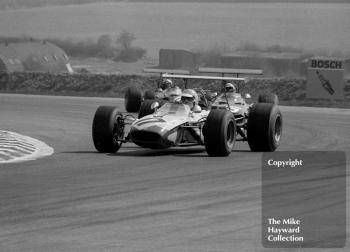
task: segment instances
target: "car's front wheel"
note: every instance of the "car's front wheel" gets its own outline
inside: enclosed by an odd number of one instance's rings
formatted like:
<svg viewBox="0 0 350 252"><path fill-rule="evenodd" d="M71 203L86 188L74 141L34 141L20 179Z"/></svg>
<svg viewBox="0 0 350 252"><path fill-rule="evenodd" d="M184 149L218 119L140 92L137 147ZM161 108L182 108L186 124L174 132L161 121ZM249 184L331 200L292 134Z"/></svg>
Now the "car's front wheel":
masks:
<svg viewBox="0 0 350 252"><path fill-rule="evenodd" d="M210 112L208 116L205 124L203 129L204 141L206 150L209 156L228 156L232 151L234 147L236 134L236 123L234 117L232 113L226 110L222 109L215 109Z"/></svg>
<svg viewBox="0 0 350 252"><path fill-rule="evenodd" d="M276 105L269 103L257 103L250 109L247 126L247 133L248 143L251 150L254 151L270 152L275 150L279 146L282 134L282 115L279 109Z"/></svg>
<svg viewBox="0 0 350 252"><path fill-rule="evenodd" d="M92 128L92 132L93 142L95 147L97 151L104 153L115 153L120 149L124 135L124 126L123 117L121 113L119 112L118 108L109 106L100 106L97 110L94 116Z"/></svg>

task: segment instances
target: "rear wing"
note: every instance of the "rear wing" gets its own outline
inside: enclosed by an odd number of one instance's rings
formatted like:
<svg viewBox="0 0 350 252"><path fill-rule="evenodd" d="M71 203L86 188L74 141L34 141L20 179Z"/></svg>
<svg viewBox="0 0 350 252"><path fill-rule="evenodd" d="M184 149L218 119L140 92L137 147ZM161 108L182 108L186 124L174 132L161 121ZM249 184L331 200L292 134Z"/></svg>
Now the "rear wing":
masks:
<svg viewBox="0 0 350 252"><path fill-rule="evenodd" d="M148 73L158 73L159 75L159 79L157 83L157 87L160 88L160 84L162 83L162 79L164 78L164 73L166 73L172 77L176 74L183 75L189 75L191 71L179 69L172 69L154 68L145 68L144 67L143 72Z"/></svg>
<svg viewBox="0 0 350 252"><path fill-rule="evenodd" d="M263 73L263 71L259 69L240 69L222 68L216 68L204 67L200 67L198 70L198 72L203 73L217 73L222 74L223 77L225 73L226 74L233 74L237 76L237 78L240 74L249 75L262 75Z"/></svg>
<svg viewBox="0 0 350 252"><path fill-rule="evenodd" d="M189 79L193 79L212 80L221 80L223 83L228 81L232 81L236 83L245 83L246 79L246 78L231 77L227 77L221 76L223 77L215 76L210 76L192 75L184 75L162 74L163 79L164 78L183 79L185 83L185 88L187 88L187 80Z"/></svg>
<svg viewBox="0 0 350 252"><path fill-rule="evenodd" d="M245 81L245 78L231 77L224 77L210 76L192 75L183 75L163 74L162 77L167 78L184 79L197 79L214 80L231 81Z"/></svg>
<svg viewBox="0 0 350 252"><path fill-rule="evenodd" d="M191 71L179 69L169 69L153 68L146 68L142 70L144 71L142 72L149 73L157 73L161 74L165 73L172 74L189 75Z"/></svg>

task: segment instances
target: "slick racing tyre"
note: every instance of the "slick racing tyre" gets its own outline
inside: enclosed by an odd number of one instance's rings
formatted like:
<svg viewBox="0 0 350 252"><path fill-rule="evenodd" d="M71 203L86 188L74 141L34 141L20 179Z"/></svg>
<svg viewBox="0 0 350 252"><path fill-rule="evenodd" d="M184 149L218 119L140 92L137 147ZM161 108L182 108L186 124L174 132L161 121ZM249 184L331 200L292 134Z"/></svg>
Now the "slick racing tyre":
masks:
<svg viewBox="0 0 350 252"><path fill-rule="evenodd" d="M122 115L116 107L106 106L100 106L97 110L94 117L93 121L92 132L93 142L95 147L97 151L104 153L114 153L118 151L122 144L122 140L124 136L124 124Z"/></svg>
<svg viewBox="0 0 350 252"><path fill-rule="evenodd" d="M278 96L276 94L272 93L266 93L264 94L260 94L258 98L258 103L269 103L273 104L278 105Z"/></svg>
<svg viewBox="0 0 350 252"><path fill-rule="evenodd" d="M145 99L151 100L155 99L155 93L154 92L150 90L146 90L144 94L144 99L147 100Z"/></svg>
<svg viewBox="0 0 350 252"><path fill-rule="evenodd" d="M151 108L151 105L157 101L155 100L144 100L141 105L138 115L138 117L139 119L143 117L153 113L154 111L155 110Z"/></svg>
<svg viewBox="0 0 350 252"><path fill-rule="evenodd" d="M207 152L209 156L228 156L232 151L235 143L236 129L236 123L234 117L232 113L226 110L222 109L215 109L210 112L207 118L206 122L204 126L203 131L205 146Z"/></svg>
<svg viewBox="0 0 350 252"><path fill-rule="evenodd" d="M276 105L269 103L256 103L251 109L249 113L248 121L247 126L247 134L248 142L249 146L252 151L261 152L272 152L279 146L281 138L282 132L282 115L279 109Z"/></svg>
<svg viewBox="0 0 350 252"><path fill-rule="evenodd" d="M137 112L139 111L142 99L142 95L140 90L136 87L134 86L130 86L132 87L128 87L125 93L125 98L124 100L125 104L125 108L127 112Z"/></svg>
<svg viewBox="0 0 350 252"><path fill-rule="evenodd" d="M7 83L8 83L10 78L8 73L4 72L0 72L0 89L6 89L7 87Z"/></svg>
<svg viewBox="0 0 350 252"><path fill-rule="evenodd" d="M155 110L151 108L152 104L156 102L158 102L160 107L166 103L166 101L162 100L144 100L141 105L138 116L139 119L143 117L151 114L154 113Z"/></svg>

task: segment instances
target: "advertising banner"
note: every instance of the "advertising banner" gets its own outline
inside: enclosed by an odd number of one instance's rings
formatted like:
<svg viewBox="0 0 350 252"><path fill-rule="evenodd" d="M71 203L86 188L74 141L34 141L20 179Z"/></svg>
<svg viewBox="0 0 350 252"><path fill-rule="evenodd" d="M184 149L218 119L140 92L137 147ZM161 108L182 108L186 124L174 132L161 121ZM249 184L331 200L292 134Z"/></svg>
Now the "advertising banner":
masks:
<svg viewBox="0 0 350 252"><path fill-rule="evenodd" d="M322 58L313 58L309 60L307 87L306 93L308 98L338 99L344 99L344 64L343 60L336 59Z"/></svg>

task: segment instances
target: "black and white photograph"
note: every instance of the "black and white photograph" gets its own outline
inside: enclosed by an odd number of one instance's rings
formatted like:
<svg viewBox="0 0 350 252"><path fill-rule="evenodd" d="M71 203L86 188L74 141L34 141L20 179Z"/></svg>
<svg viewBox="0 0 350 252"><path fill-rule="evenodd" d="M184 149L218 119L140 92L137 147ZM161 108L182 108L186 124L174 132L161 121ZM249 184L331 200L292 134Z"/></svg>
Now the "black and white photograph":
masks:
<svg viewBox="0 0 350 252"><path fill-rule="evenodd" d="M0 251L9 252L113 251L128 252L217 252L320 251L341 252L349 251L350 161L350 0L14 0L0 0Z"/></svg>

